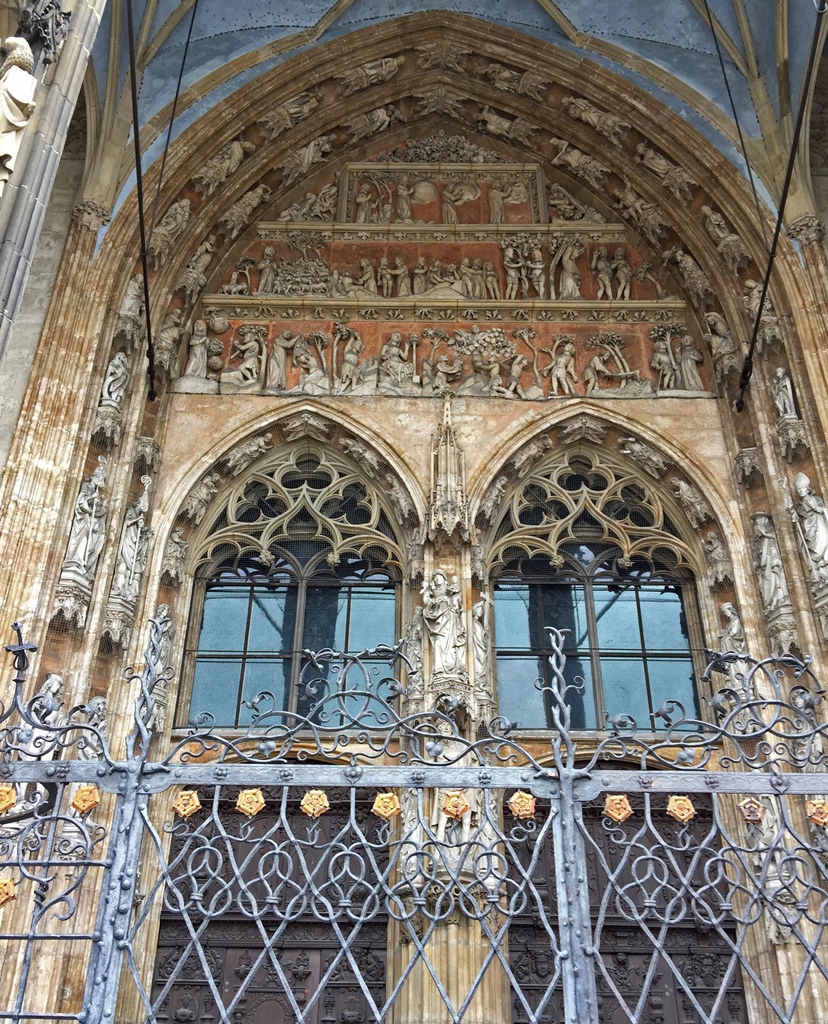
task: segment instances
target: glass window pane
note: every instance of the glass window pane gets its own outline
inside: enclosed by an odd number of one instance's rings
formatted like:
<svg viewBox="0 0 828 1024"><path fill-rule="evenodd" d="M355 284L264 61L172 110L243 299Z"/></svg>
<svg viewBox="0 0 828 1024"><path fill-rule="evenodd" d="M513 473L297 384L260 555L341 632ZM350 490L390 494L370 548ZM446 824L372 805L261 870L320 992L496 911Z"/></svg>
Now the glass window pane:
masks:
<svg viewBox="0 0 828 1024"><path fill-rule="evenodd" d="M594 585L595 612L597 624L598 642L600 649L618 651L641 650L641 638L636 601L636 588L632 587L628 588L604 585Z"/></svg>
<svg viewBox="0 0 828 1024"><path fill-rule="evenodd" d="M258 588L253 591L251 615L248 642L248 651L263 652L289 651L293 649L296 606L296 587L271 591Z"/></svg>
<svg viewBox="0 0 828 1024"><path fill-rule="evenodd" d="M695 718L698 714L696 692L692 662L689 658L659 659L648 659L648 666L653 704L653 710L657 710L667 699L680 702L684 708L686 717ZM658 719L654 726L658 730L664 727L664 720ZM673 713L672 718L677 719L677 713Z"/></svg>
<svg viewBox="0 0 828 1024"><path fill-rule="evenodd" d="M646 645L649 650L689 651L689 639L686 632L686 622L683 614L680 594L674 591L664 591L646 588L640 591L641 608Z"/></svg>
<svg viewBox="0 0 828 1024"><path fill-rule="evenodd" d="M496 644L502 649L529 649L529 586L521 584L511 585L505 584L496 586L494 594L494 612Z"/></svg>
<svg viewBox="0 0 828 1024"><path fill-rule="evenodd" d="M241 652L244 647L250 591L248 587L228 587L208 590L205 594L202 626L199 642L199 651L216 651Z"/></svg>
<svg viewBox="0 0 828 1024"><path fill-rule="evenodd" d="M589 643L585 605L585 596L583 587L575 584L555 584L541 587L542 619L544 627L552 626L564 632L564 649L569 650L582 650L589 647ZM545 633L540 646L548 647Z"/></svg>
<svg viewBox="0 0 828 1024"><path fill-rule="evenodd" d="M351 592L351 611L349 635L347 639L347 650L354 652L384 644L393 645L395 638L395 618L396 596L394 589L382 590L375 588L353 588Z"/></svg>
<svg viewBox="0 0 828 1024"><path fill-rule="evenodd" d="M499 706L499 714L518 724L523 729L540 729L548 727L543 694L537 689L536 682L542 670L538 658L530 656L498 656L497 661L497 675Z"/></svg>
<svg viewBox="0 0 828 1024"><path fill-rule="evenodd" d="M199 658L196 663L189 716L192 720L196 715L206 712L212 715L216 726L223 727L235 725L236 709L241 669L241 659L217 659Z"/></svg>
<svg viewBox="0 0 828 1024"><path fill-rule="evenodd" d="M649 715L650 711L642 658L609 658L601 657L601 667L605 707L610 716L625 714L633 718L642 730L648 730L652 728Z"/></svg>
<svg viewBox="0 0 828 1024"><path fill-rule="evenodd" d="M307 588L305 619L302 648L316 651L328 648L343 650L346 644L347 589L334 586L317 586Z"/></svg>
<svg viewBox="0 0 828 1024"><path fill-rule="evenodd" d="M289 690L292 659L267 660L250 659L246 662L242 695L244 700L251 700L259 694L272 694L273 700L266 697L261 701L258 708L259 714L268 713L274 710L284 708ZM254 714L252 710L242 706L239 713L240 724L244 726L251 724ZM276 716L268 718L263 727L280 722Z"/></svg>

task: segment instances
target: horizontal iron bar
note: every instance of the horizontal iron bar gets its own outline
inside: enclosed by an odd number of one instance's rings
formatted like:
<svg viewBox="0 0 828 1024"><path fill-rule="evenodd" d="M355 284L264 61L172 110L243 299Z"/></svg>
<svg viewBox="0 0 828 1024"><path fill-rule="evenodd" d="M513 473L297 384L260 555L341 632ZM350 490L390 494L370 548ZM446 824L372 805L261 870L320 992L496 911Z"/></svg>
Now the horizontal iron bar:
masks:
<svg viewBox="0 0 828 1024"><path fill-rule="evenodd" d="M597 784L602 791L619 792L705 792L779 794L783 793L800 794L828 793L828 774L787 772L779 774L764 772L742 772L654 771L650 772L613 770L594 770L589 779L579 780L576 784L576 795L580 796L579 788L593 789Z"/></svg>

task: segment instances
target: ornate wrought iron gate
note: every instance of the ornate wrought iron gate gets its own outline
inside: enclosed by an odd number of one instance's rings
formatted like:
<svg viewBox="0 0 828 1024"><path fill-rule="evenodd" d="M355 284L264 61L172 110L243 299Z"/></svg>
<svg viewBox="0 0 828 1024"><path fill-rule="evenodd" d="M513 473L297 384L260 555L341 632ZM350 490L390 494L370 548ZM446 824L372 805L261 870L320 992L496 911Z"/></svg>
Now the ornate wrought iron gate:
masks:
<svg viewBox="0 0 828 1024"><path fill-rule="evenodd" d="M633 721L617 718L599 738L571 733L560 636L552 630L555 730L543 756L511 739L511 723L496 719L485 737L464 737L453 708L407 714L400 651L384 649L352 655L327 651L308 657L305 718L283 711L265 694L252 701L253 726L244 737L217 734L202 721L166 753L151 757L161 626L153 622L144 670L129 677L137 690L133 726L117 757L94 703L65 711L55 678L24 702L28 644L9 644L15 663L14 697L3 711L0 801L0 892L5 994L0 1016L11 1021L50 1020L248 1024L392 1021L653 1022L815 1021L828 1010L826 958L828 798L820 794L828 726L816 724L823 691L806 664L789 657L758 662L732 653L714 657L709 671L724 684L710 702L710 721L687 721L679 705L663 706L661 734L639 734Z"/></svg>

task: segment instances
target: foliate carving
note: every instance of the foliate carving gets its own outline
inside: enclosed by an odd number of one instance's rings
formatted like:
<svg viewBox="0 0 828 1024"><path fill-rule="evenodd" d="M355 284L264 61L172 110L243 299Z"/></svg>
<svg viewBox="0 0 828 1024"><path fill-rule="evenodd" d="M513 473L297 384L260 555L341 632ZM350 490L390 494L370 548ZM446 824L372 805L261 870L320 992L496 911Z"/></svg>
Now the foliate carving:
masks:
<svg viewBox="0 0 828 1024"><path fill-rule="evenodd" d="M678 200L687 203L693 199L693 190L698 187L698 183L682 168L672 163L666 158L642 142L636 148L636 161L644 166L660 179L663 186Z"/></svg>
<svg viewBox="0 0 828 1024"><path fill-rule="evenodd" d="M777 424L777 435L782 453L786 460L792 461L800 448L810 449L811 443L804 422L799 419L780 419Z"/></svg>
<svg viewBox="0 0 828 1024"><path fill-rule="evenodd" d="M734 573L730 557L721 538L714 531L709 531L704 538L703 542L711 586L715 587L734 582Z"/></svg>
<svg viewBox="0 0 828 1024"><path fill-rule="evenodd" d="M669 461L652 447L634 437L621 437L618 441L621 452L637 463L648 473L659 480L669 468Z"/></svg>
<svg viewBox="0 0 828 1024"><path fill-rule="evenodd" d="M672 489L692 526L698 530L704 523L713 519L711 510L707 502L696 487L679 478L673 478L670 482Z"/></svg>
<svg viewBox="0 0 828 1024"><path fill-rule="evenodd" d="M388 155L382 157L382 161L422 163L490 163L503 162L504 158L499 154L470 142L464 135L447 135L442 130L434 134L418 139L406 140L404 148L398 148Z"/></svg>
<svg viewBox="0 0 828 1024"><path fill-rule="evenodd" d="M266 434L245 440L235 447L226 455L221 460L227 467L233 477L245 470L252 462L272 446L272 435L269 431Z"/></svg>
<svg viewBox="0 0 828 1024"><path fill-rule="evenodd" d="M247 154L254 152L256 147L252 142L237 138L226 145L207 161L203 167L192 178L196 191L205 196L210 196L217 188L237 171Z"/></svg>
<svg viewBox="0 0 828 1024"><path fill-rule="evenodd" d="M816 215L806 215L799 218L787 227L787 234L801 245L811 244L823 241L825 234L825 225Z"/></svg>
<svg viewBox="0 0 828 1024"><path fill-rule="evenodd" d="M219 473L215 472L209 474L200 480L190 493L180 513L196 524L201 523L213 498L217 492L221 477Z"/></svg>
<svg viewBox="0 0 828 1024"><path fill-rule="evenodd" d="M136 441L135 466L141 475L147 474L151 476L157 475L161 459L161 449L157 441L152 436L139 436Z"/></svg>
<svg viewBox="0 0 828 1024"><path fill-rule="evenodd" d="M471 51L461 49L452 40L442 40L417 47L418 58L417 63L418 69L423 70L435 69L452 71L462 74L466 73L468 60L471 55Z"/></svg>
<svg viewBox="0 0 828 1024"><path fill-rule="evenodd" d="M572 146L565 140L553 136L550 141L559 150L552 160L552 164L566 167L575 175L582 178L595 188L602 190L611 171L591 156Z"/></svg>
<svg viewBox="0 0 828 1024"><path fill-rule="evenodd" d="M461 105L462 97L443 86L437 86L425 92L413 94L417 101L416 116L420 118L433 114L440 114L451 118L462 119L463 111Z"/></svg>
<svg viewBox="0 0 828 1024"><path fill-rule="evenodd" d="M563 444L570 444L585 441L601 446L605 441L607 429L603 424L586 414L581 414L562 423L559 428L559 441Z"/></svg>
<svg viewBox="0 0 828 1024"><path fill-rule="evenodd" d="M165 266L173 249L174 244L183 232L190 217L190 199L183 198L170 206L161 219L154 227L147 251L152 258L156 271Z"/></svg>
<svg viewBox="0 0 828 1024"><path fill-rule="evenodd" d="M303 436L309 436L321 441L329 440L332 429L331 422L309 412L303 412L280 424L281 431L286 439L292 441Z"/></svg>
<svg viewBox="0 0 828 1024"><path fill-rule="evenodd" d="M738 451L734 459L736 477L739 483L750 486L754 479L763 477L758 447L748 447Z"/></svg>
<svg viewBox="0 0 828 1024"><path fill-rule="evenodd" d="M289 154L282 163L275 168L281 172L284 184L288 185L305 177L313 166L323 160L327 154L331 152L333 140L332 136L322 135L313 140L305 146Z"/></svg>
<svg viewBox="0 0 828 1024"><path fill-rule="evenodd" d="M67 35L71 12L62 10L60 0L29 0L20 11L18 21L18 34L33 44L40 44L39 63L46 66L57 60L59 52Z"/></svg>
<svg viewBox="0 0 828 1024"><path fill-rule="evenodd" d="M347 97L370 86L384 83L396 76L405 61L405 56L394 56L373 60L365 63L336 76L338 80L342 82L343 95Z"/></svg>
<svg viewBox="0 0 828 1024"><path fill-rule="evenodd" d="M766 350L776 345L781 345L783 340L774 308L768 295L766 295L763 305L757 333L757 341L756 350L760 355ZM753 329L759 310L763 286L761 282L747 279L744 283L743 303L750 320L751 329Z"/></svg>
<svg viewBox="0 0 828 1024"><path fill-rule="evenodd" d="M84 625L96 568L105 541L108 504L102 493L106 478L107 462L102 455L98 460L98 466L88 479L82 483L76 502L66 551L59 578L53 615L61 611L66 619L80 628Z"/></svg>
<svg viewBox="0 0 828 1024"><path fill-rule="evenodd" d="M183 530L179 527L174 527L169 536L164 552L161 569L162 581L171 586L179 586L183 580L187 553L189 542L184 536Z"/></svg>
<svg viewBox="0 0 828 1024"><path fill-rule="evenodd" d="M528 96L537 102L543 103L547 100L548 87L553 83L531 71L520 72L509 69L498 63L490 63L485 69L484 75L498 90Z"/></svg>
<svg viewBox="0 0 828 1024"><path fill-rule="evenodd" d="M659 208L654 204L644 200L625 179L623 188L615 191L615 204L621 212L654 246L658 244L667 227L660 214Z"/></svg>
<svg viewBox="0 0 828 1024"><path fill-rule="evenodd" d="M319 105L318 97L309 93L302 93L277 107L262 118L257 120L257 124L261 125L263 134L271 141L277 138L284 132L307 118Z"/></svg>
<svg viewBox="0 0 828 1024"><path fill-rule="evenodd" d="M621 146L631 125L616 115L600 110L584 99L570 95L563 98L562 105L572 119L588 125L616 146Z"/></svg>
<svg viewBox="0 0 828 1024"><path fill-rule="evenodd" d="M235 240L249 222L254 210L261 204L269 201L271 197L271 191L266 185L260 184L247 192L220 217L218 222L219 226L223 226L225 235L231 240Z"/></svg>
<svg viewBox="0 0 828 1024"><path fill-rule="evenodd" d="M0 70L0 196L13 172L22 141L24 131L35 109L34 99L37 80L32 74L34 61L31 48L25 38L11 36L5 39L2 48L6 55Z"/></svg>
<svg viewBox="0 0 828 1024"><path fill-rule="evenodd" d="M730 229L722 214L705 205L700 208L705 218L705 227L708 234L716 246L718 252L734 274L750 263L750 256L741 238Z"/></svg>
<svg viewBox="0 0 828 1024"><path fill-rule="evenodd" d="M707 312L704 317L709 330L704 336L709 345L714 366L716 378L719 383L723 385L731 374L739 372L742 363L739 343L733 339L731 331L723 317L718 312Z"/></svg>
<svg viewBox="0 0 828 1024"><path fill-rule="evenodd" d="M458 544L469 541L472 528L465 486L465 468L464 453L457 443L452 421L451 409L452 395L446 394L444 398L442 423L432 441L431 489L425 522L426 536L439 547L446 542Z"/></svg>
<svg viewBox="0 0 828 1024"><path fill-rule="evenodd" d="M110 444L116 445L120 443L122 423L122 406L129 380L129 367L126 354L119 350L110 361L103 381L101 395L93 428L93 435L103 439Z"/></svg>
<svg viewBox="0 0 828 1024"><path fill-rule="evenodd" d="M88 198L82 200L75 205L72 212L72 219L82 227L89 230L97 232L102 226L110 221L111 213L107 208L94 200Z"/></svg>

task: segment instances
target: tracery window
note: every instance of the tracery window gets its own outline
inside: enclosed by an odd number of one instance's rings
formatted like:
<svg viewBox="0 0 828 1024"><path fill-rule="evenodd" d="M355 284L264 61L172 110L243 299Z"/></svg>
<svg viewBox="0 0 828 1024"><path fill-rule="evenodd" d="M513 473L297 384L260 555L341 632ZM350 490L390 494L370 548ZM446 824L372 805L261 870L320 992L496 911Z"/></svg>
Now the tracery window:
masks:
<svg viewBox="0 0 828 1024"><path fill-rule="evenodd" d="M546 728L553 725L549 698L534 683L539 678L549 685L547 625L565 631L566 682L583 681L580 692L569 691L573 728L604 728L608 717L630 714L642 728L659 728L658 710L667 699L681 702L689 715L697 714L696 667L703 645L696 602L690 550L676 526L680 514L669 511L655 488L637 472L601 453L579 451L563 461L548 460L512 493L494 530L491 567L498 694L501 714L525 728Z"/></svg>
<svg viewBox="0 0 828 1024"><path fill-rule="evenodd" d="M398 631L397 612L401 557L391 519L380 496L355 467L332 451L304 444L280 451L236 486L208 528L196 577L184 665L186 695L180 703L179 723L208 712L219 727L249 726L255 710L248 705L260 692L271 694L276 708L304 714L312 700L299 686L304 650L336 649L358 651L381 644L393 644Z"/></svg>

